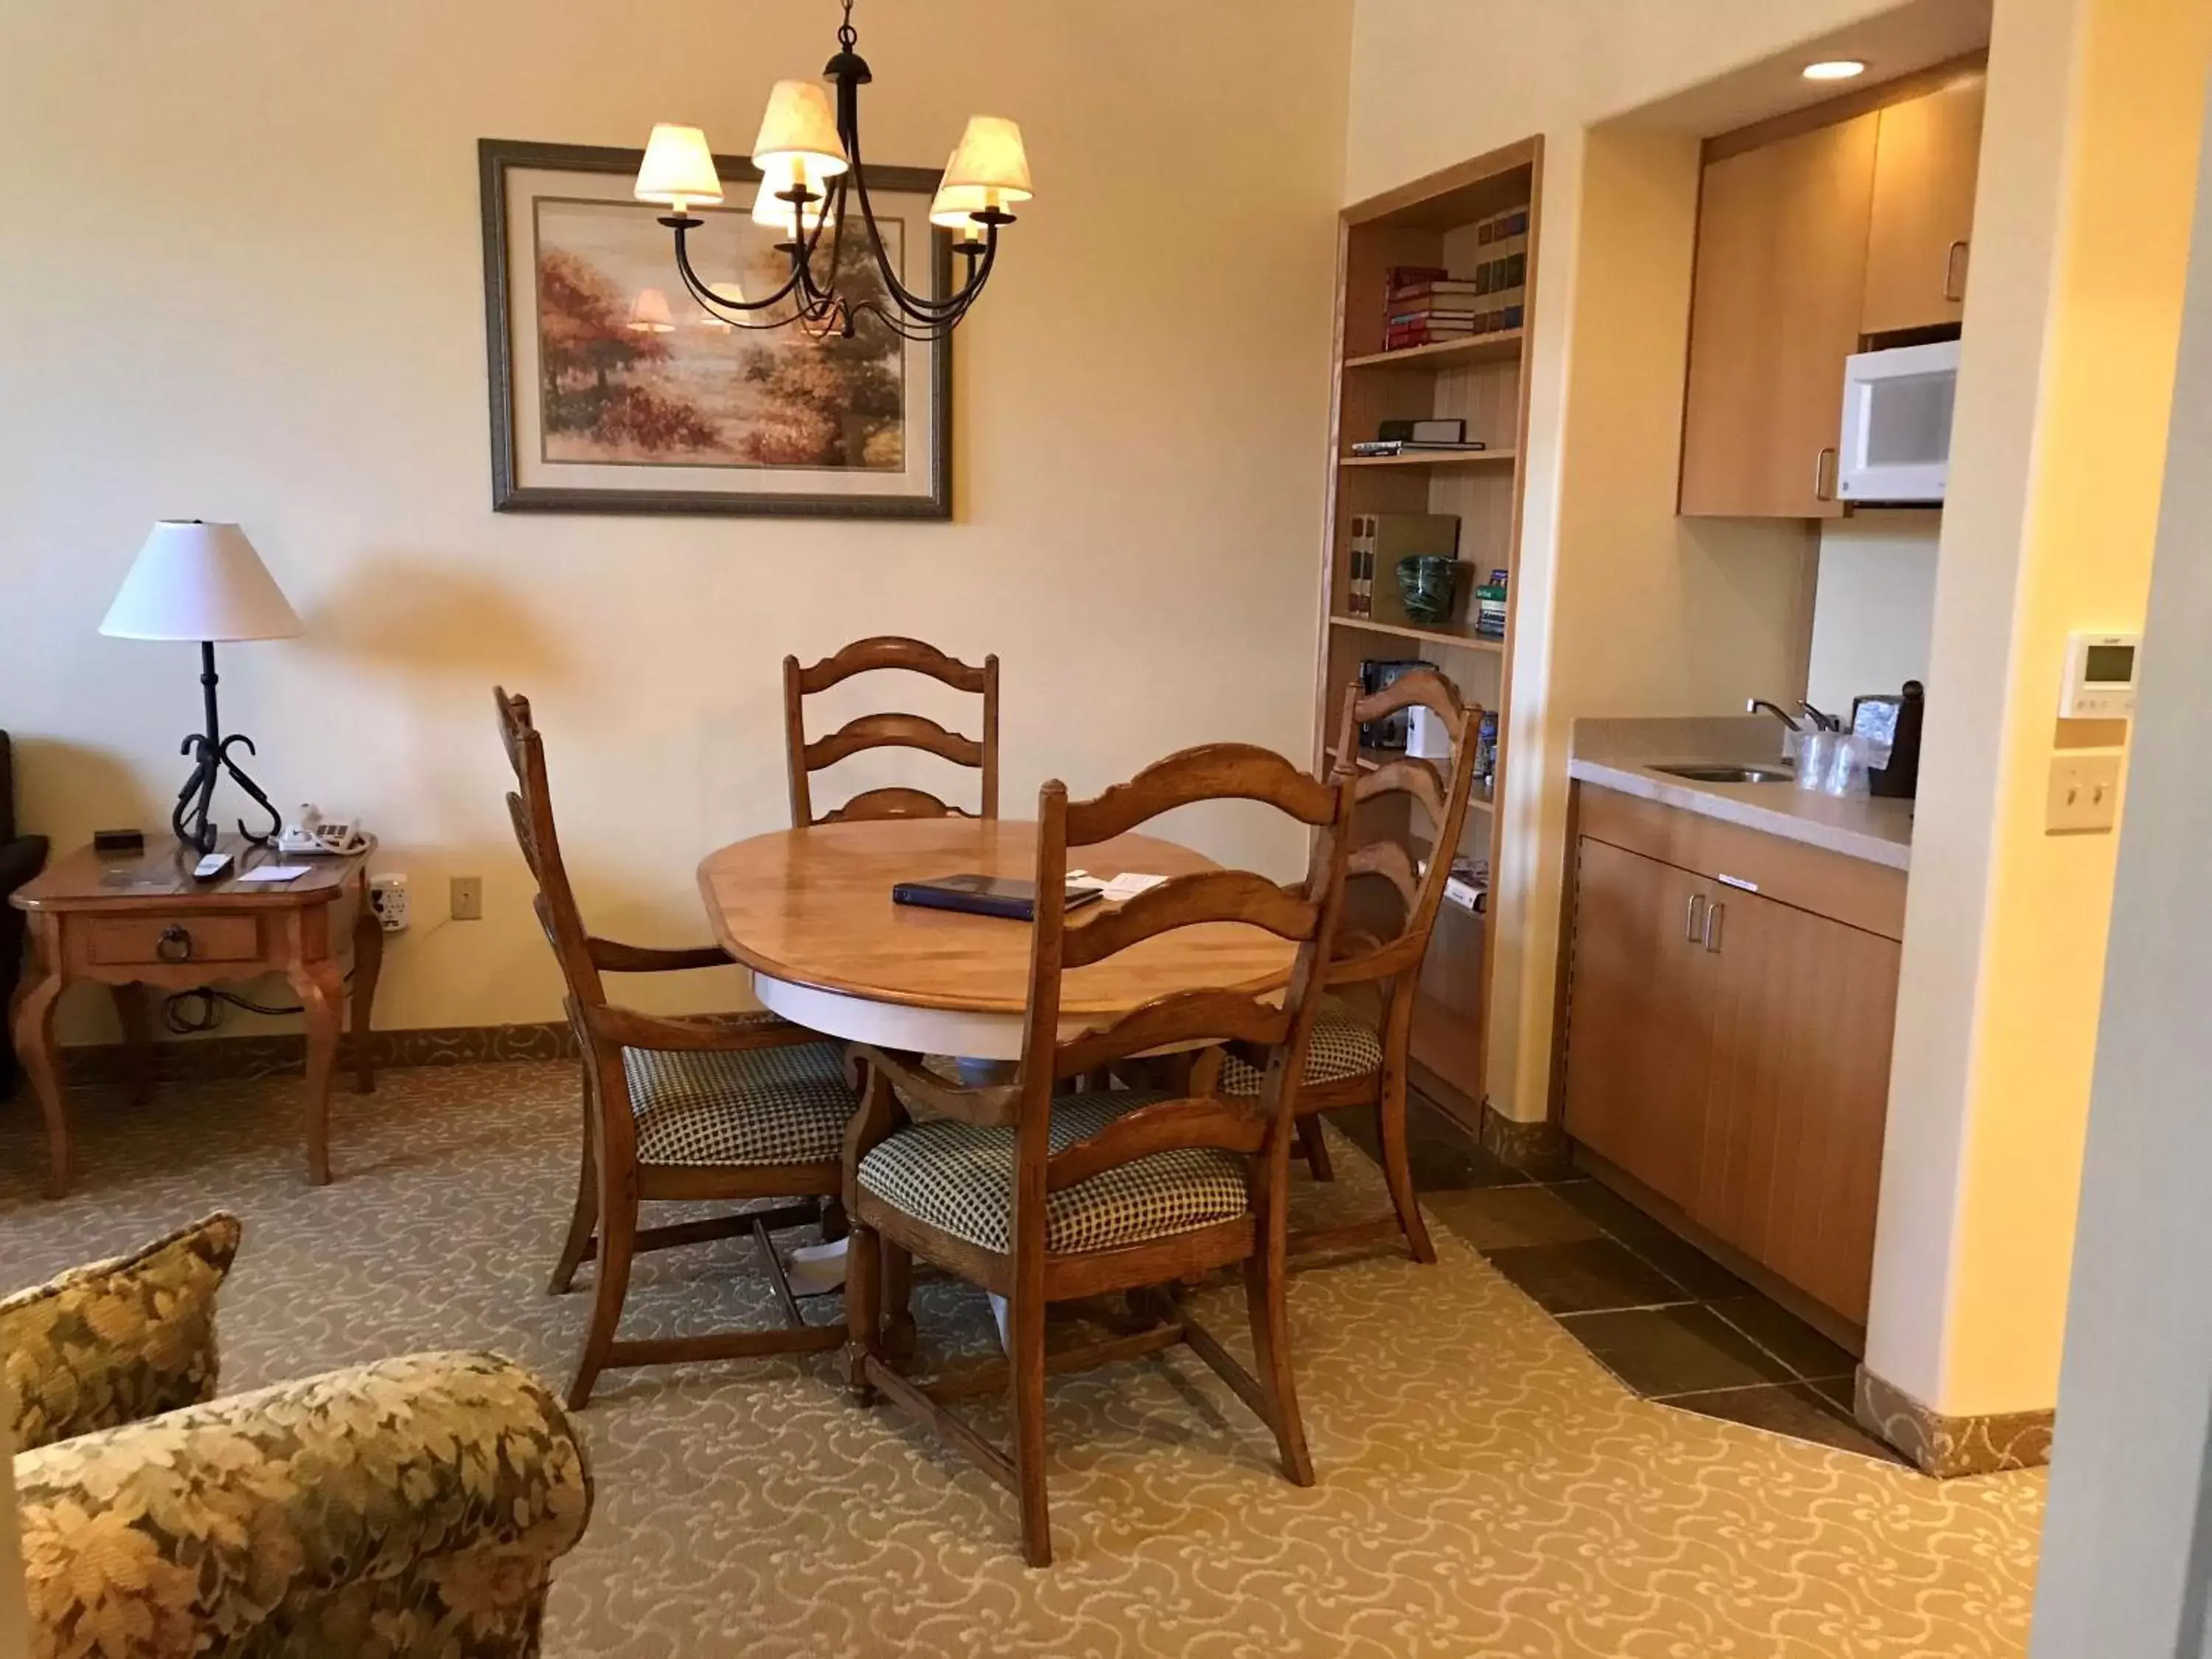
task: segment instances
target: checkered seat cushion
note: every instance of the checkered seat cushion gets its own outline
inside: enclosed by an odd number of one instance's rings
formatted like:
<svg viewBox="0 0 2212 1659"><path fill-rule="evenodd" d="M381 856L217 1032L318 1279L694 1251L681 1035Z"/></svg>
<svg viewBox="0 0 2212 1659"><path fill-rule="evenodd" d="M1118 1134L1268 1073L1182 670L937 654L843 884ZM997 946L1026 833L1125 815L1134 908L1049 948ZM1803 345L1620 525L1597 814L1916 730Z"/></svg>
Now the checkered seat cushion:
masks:
<svg viewBox="0 0 2212 1659"><path fill-rule="evenodd" d="M1047 1249L1055 1255L1078 1254L1155 1240L1243 1215L1249 1207L1243 1159L1216 1149L1185 1148L1152 1154L1049 1194L1047 1202ZM1010 1250L1009 1212L1016 1138L1012 1127L979 1127L943 1119L921 1122L892 1135L863 1158L857 1174L862 1188L905 1214L992 1252ZM1055 1153L1096 1133L1127 1111L1170 1097L1157 1091L1133 1091L1063 1097L1054 1102L1049 1140Z"/></svg>
<svg viewBox="0 0 2212 1659"><path fill-rule="evenodd" d="M856 1105L856 1096L844 1073L841 1047L827 1041L733 1053L624 1048L623 1060L635 1117L639 1160L644 1164L722 1167L836 1162L841 1157L843 1133Z"/></svg>
<svg viewBox="0 0 2212 1659"><path fill-rule="evenodd" d="M1381 1042L1373 1026L1345 1004L1328 998L1318 1015L1308 1051L1304 1083L1319 1085L1379 1071L1382 1062ZM1232 1052L1226 1054L1218 1082L1221 1093L1234 1096L1257 1096L1264 1085L1262 1071Z"/></svg>

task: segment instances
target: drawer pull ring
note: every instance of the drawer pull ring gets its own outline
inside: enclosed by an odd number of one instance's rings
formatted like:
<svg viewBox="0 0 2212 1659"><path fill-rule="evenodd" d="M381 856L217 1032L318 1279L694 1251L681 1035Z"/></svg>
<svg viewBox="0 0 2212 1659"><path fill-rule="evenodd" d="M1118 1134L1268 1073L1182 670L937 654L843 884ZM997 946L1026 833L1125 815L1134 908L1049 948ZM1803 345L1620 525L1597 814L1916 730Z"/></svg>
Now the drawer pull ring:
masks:
<svg viewBox="0 0 2212 1659"><path fill-rule="evenodd" d="M181 926L171 925L164 929L156 941L155 954L162 962L175 963L189 961L192 954L192 939L188 931Z"/></svg>

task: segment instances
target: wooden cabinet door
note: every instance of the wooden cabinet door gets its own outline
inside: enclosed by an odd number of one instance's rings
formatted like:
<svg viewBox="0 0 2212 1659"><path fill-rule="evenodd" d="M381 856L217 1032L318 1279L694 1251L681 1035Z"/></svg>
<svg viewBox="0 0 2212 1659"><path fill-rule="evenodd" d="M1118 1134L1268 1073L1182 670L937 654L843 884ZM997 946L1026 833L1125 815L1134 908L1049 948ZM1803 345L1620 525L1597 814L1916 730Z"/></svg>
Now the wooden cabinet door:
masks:
<svg viewBox="0 0 2212 1659"><path fill-rule="evenodd" d="M1698 1177L1689 1212L1701 1224L1856 1325L1866 1322L1900 954L1895 941L1770 900L1723 888L1717 890L1712 958L1718 966L1711 1078Z"/></svg>
<svg viewBox="0 0 2212 1659"><path fill-rule="evenodd" d="M1881 109L1879 119L1861 332L1870 334L1958 323L1962 316L1984 101L1985 78L1977 72L1923 96Z"/></svg>
<svg viewBox="0 0 2212 1659"><path fill-rule="evenodd" d="M1704 170L1693 289L1680 507L1684 514L1811 519L1839 517L1834 480L1845 360L1858 346L1879 115L1870 114L1712 161Z"/></svg>
<svg viewBox="0 0 2212 1659"><path fill-rule="evenodd" d="M1646 1185L1686 1208L1696 1195L1711 1047L1717 959L1696 941L1712 888L1704 878L1601 842L1582 837L1577 847L1564 1084L1564 1125L1570 1134Z"/></svg>

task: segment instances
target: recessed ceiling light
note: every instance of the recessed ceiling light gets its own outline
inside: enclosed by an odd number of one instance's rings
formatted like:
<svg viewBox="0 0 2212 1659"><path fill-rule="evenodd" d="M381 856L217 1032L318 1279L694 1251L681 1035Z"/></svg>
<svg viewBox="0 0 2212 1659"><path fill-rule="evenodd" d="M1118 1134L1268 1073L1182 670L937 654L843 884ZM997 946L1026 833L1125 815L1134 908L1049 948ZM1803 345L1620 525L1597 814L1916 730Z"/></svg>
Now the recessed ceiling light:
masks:
<svg viewBox="0 0 2212 1659"><path fill-rule="evenodd" d="M1803 78L1813 81L1836 81L1853 78L1863 73L1867 66L1864 62L1854 59L1820 60L1806 65L1802 72Z"/></svg>

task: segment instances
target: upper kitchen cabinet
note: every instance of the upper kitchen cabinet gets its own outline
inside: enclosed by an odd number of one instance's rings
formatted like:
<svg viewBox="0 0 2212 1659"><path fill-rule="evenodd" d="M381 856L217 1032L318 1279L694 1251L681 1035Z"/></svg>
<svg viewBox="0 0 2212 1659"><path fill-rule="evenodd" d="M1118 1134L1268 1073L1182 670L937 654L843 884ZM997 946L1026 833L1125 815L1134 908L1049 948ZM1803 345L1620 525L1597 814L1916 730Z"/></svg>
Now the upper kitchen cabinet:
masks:
<svg viewBox="0 0 2212 1659"><path fill-rule="evenodd" d="M1958 323L1962 316L1986 80L1977 71L1965 74L1934 92L1885 107L1880 112L1861 332L1870 336Z"/></svg>
<svg viewBox="0 0 2212 1659"><path fill-rule="evenodd" d="M1705 167L1695 263L1680 507L1684 514L1811 519L1840 516L1835 470L1845 359L1857 348L1863 306L1879 117L1871 113L1714 160Z"/></svg>
<svg viewBox="0 0 2212 1659"><path fill-rule="evenodd" d="M1985 80L1978 58L1965 59L1706 141L1697 230L1679 507L1685 515L1819 520L1842 516L1836 476L1846 361L1870 337L1959 325L1969 252Z"/></svg>

